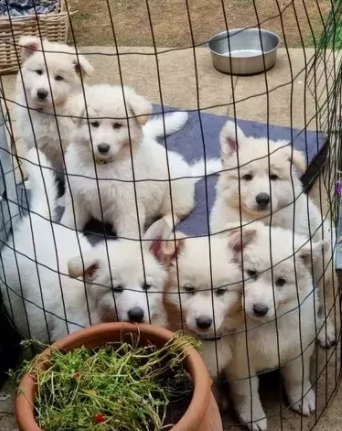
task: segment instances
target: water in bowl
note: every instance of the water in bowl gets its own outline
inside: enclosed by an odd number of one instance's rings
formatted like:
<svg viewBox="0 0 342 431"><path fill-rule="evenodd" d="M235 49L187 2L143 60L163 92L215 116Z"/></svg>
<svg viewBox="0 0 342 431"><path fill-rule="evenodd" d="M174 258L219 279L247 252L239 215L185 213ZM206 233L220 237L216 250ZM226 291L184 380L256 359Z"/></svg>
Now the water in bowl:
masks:
<svg viewBox="0 0 342 431"><path fill-rule="evenodd" d="M262 51L257 49L236 49L238 50L233 50L226 53L225 55L228 56L238 58L253 57L262 55Z"/></svg>

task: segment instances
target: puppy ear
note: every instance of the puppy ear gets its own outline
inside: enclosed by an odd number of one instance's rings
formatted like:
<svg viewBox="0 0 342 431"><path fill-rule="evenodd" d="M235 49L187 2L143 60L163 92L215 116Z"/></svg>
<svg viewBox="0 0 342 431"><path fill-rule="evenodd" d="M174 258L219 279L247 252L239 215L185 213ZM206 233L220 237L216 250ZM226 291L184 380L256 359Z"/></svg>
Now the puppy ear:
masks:
<svg viewBox="0 0 342 431"><path fill-rule="evenodd" d="M304 153L300 151L294 149L289 145L291 144L287 144L284 148L283 150L286 154L287 158L290 162L300 173L304 173L306 169L306 159Z"/></svg>
<svg viewBox="0 0 342 431"><path fill-rule="evenodd" d="M164 263L172 252L171 248L168 244L173 242L171 241L164 241L170 237L173 230L173 226L172 222L170 218L166 216L158 220L150 226L150 227L146 232L143 238L144 240L144 247L148 249L158 260Z"/></svg>
<svg viewBox="0 0 342 431"><path fill-rule="evenodd" d="M255 228L249 227L242 227L234 229L228 233L228 244L232 251L235 257L240 257L243 249L249 244L253 241L256 235L257 231Z"/></svg>
<svg viewBox="0 0 342 431"><path fill-rule="evenodd" d="M296 168L300 173L304 173L306 169L306 159L304 153L297 150L293 150L292 152L291 150L290 161Z"/></svg>
<svg viewBox="0 0 342 431"><path fill-rule="evenodd" d="M21 36L19 40L19 45L21 48L21 54L23 62L25 62L33 53L42 49L41 39L39 37L31 36Z"/></svg>
<svg viewBox="0 0 342 431"><path fill-rule="evenodd" d="M132 111L134 116L136 116L136 120L138 121L140 125L144 125L148 121L149 117L153 112L153 108L151 103L146 99L142 96L137 94L134 90L128 87L125 87L124 92L125 94L126 102Z"/></svg>
<svg viewBox="0 0 342 431"><path fill-rule="evenodd" d="M87 77L91 75L94 69L93 67L83 55L79 55L75 58L74 63L74 65L76 73L85 77Z"/></svg>
<svg viewBox="0 0 342 431"><path fill-rule="evenodd" d="M168 239L168 241L162 241L160 251L162 261L166 266L170 266L173 260L174 261L184 248L186 235L181 232L176 232L175 237L171 235Z"/></svg>
<svg viewBox="0 0 342 431"><path fill-rule="evenodd" d="M73 258L68 261L68 273L70 277L75 278L83 277L85 281L90 281L95 278L95 274L99 267L99 261L92 252L88 252L82 256L78 256Z"/></svg>
<svg viewBox="0 0 342 431"><path fill-rule="evenodd" d="M317 259L322 259L322 255L330 249L328 248L332 246L329 240L321 240L321 241L309 243L307 244L299 250L299 257L307 267L311 268L312 264L314 264L319 260Z"/></svg>
<svg viewBox="0 0 342 431"><path fill-rule="evenodd" d="M241 143L246 137L240 128L236 124L235 122L229 120L223 127L220 134L221 159L226 160L231 156L231 154L237 151L238 147Z"/></svg>

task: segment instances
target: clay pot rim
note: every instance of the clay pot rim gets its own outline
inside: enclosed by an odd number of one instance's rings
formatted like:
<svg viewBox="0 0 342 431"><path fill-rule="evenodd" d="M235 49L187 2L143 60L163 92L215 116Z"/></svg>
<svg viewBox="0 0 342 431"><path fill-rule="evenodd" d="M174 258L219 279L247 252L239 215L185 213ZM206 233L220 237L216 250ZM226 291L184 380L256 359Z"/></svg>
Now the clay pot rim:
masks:
<svg viewBox="0 0 342 431"><path fill-rule="evenodd" d="M148 338L159 339L162 345L174 337L174 333L168 330L147 324L136 324L125 322L114 322L112 323L105 323L89 327L73 333L56 342L46 349L39 355L47 355L51 350L56 348L68 350L85 345L85 347L95 341L100 336L107 338L114 332L143 334ZM206 367L200 355L194 348L190 348L184 362L194 382L194 391L192 399L188 408L183 416L172 429L172 431L184 431L197 430L200 426L205 416L211 393L211 381ZM25 374L19 385L20 389L15 400L15 408L18 425L21 431L42 431L35 420L34 413L34 399L36 390L34 380L29 374ZM99 343L99 347L103 343Z"/></svg>

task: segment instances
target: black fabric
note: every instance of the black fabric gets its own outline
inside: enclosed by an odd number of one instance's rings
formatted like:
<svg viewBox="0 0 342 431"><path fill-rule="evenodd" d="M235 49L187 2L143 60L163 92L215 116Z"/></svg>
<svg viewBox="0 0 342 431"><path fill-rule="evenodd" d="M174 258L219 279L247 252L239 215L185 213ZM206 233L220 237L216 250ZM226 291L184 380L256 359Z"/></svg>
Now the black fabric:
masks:
<svg viewBox="0 0 342 431"><path fill-rule="evenodd" d="M21 339L17 332L14 329L12 325L5 312L2 302L1 295L0 297L0 362L0 388L2 384L3 384L7 377L7 371L10 369L14 369L18 361L20 354L20 343Z"/></svg>

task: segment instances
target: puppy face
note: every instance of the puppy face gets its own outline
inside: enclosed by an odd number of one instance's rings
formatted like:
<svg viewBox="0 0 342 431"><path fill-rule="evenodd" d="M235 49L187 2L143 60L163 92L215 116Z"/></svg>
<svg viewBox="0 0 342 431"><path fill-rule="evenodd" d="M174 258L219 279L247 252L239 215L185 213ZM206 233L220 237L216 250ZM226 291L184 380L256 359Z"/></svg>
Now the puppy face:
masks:
<svg viewBox="0 0 342 431"><path fill-rule="evenodd" d="M152 105L141 96L137 95L133 90L127 87L122 88L105 85L95 85L86 89L85 97L87 104L87 110L85 107L83 94L78 97L78 108L80 119L76 123L76 127L72 140L85 150L93 151L95 157L104 160L108 160L121 157L130 157L131 153L131 144L134 151L134 145L138 144L142 137L142 126L147 120L147 115L152 114Z"/></svg>
<svg viewBox="0 0 342 431"><path fill-rule="evenodd" d="M80 74L89 75L92 71L92 67L82 55L77 56L73 48L63 44L53 43L46 41L42 44L39 38L25 36L20 39L19 43L21 47L23 60L22 73L23 82L30 107L38 109L51 109L54 105L58 107L65 104L70 95L81 89L81 81Z"/></svg>
<svg viewBox="0 0 342 431"><path fill-rule="evenodd" d="M88 293L92 298L97 310L103 321L123 321L142 322L146 323L163 320L163 291L167 276L167 271L162 262L157 256L158 244L164 228L163 223L158 221L146 232L142 256L139 242L126 240L107 241L107 247L103 242L87 254L83 255L83 259L79 256L69 261L69 275L73 277L83 277L86 283ZM160 238L153 241L152 238ZM147 242L147 238L152 239Z"/></svg>
<svg viewBox="0 0 342 431"><path fill-rule="evenodd" d="M294 166L300 173L305 171L305 162L303 154L290 148L288 143L284 141L269 141L265 138L257 139L250 137L246 137L239 127L235 128L235 123L229 121L223 128L220 135L221 155L223 170L221 174L222 193L225 200L232 206L236 208L242 208L242 212L252 218L266 216L293 202L294 198L300 194L302 187L298 174L293 168Z"/></svg>
<svg viewBox="0 0 342 431"><path fill-rule="evenodd" d="M175 257L171 263L167 291L167 300L177 308L185 325L185 329L203 338L222 334L225 330L224 325L228 315L240 307L241 283L242 278L240 269L237 264L232 261L232 255L229 250L227 238L211 237L211 265L209 250L209 238L197 238L179 239L176 243Z"/></svg>
<svg viewBox="0 0 342 431"><path fill-rule="evenodd" d="M280 317L289 311L298 307L298 298L301 302L313 289L311 273L311 266L321 255L324 246L323 242L309 244L306 237L297 235L293 238L293 232L277 227L271 228L260 223L254 223L249 227L243 228L242 235L240 230L229 237L230 244L238 262L242 265L242 258L245 277L244 294L242 300L242 306L249 317L253 319L265 321L273 320Z"/></svg>

